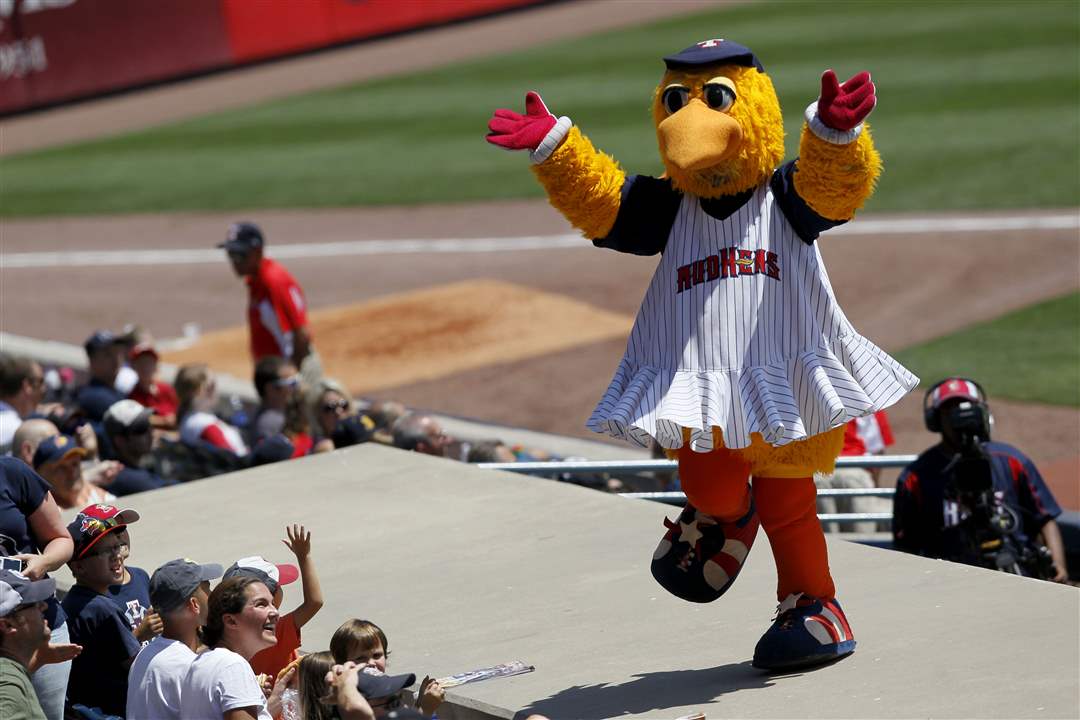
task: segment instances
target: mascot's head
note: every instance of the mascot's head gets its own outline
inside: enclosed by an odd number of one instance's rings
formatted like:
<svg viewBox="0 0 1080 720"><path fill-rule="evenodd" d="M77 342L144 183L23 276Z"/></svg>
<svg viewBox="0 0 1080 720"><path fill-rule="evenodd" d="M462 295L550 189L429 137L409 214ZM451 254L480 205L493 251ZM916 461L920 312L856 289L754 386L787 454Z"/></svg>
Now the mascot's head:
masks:
<svg viewBox="0 0 1080 720"><path fill-rule="evenodd" d="M661 158L676 190L704 197L718 197L739 193L764 183L784 158L783 123L778 100L771 81L758 60L749 49L727 40L716 39L700 42L676 54L664 58L667 70L655 92L652 108Z"/></svg>

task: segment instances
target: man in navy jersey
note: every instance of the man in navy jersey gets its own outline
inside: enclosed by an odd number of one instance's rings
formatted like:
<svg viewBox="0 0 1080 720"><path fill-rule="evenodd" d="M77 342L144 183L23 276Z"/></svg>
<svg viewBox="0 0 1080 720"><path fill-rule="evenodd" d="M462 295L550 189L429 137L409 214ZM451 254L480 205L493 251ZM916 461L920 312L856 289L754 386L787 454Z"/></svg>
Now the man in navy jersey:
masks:
<svg viewBox="0 0 1080 720"><path fill-rule="evenodd" d="M898 478L894 504L893 534L895 547L909 553L985 566L987 555L972 543L980 512L998 513L1016 522L1011 537L1018 549L1038 552L1042 544L1049 550L1053 566L1049 579L1064 583L1068 578L1064 546L1055 518L1062 512L1032 461L1019 450L1004 443L990 441L990 416L984 392L978 384L965 378L948 378L931 387L924 404L927 429L942 434L942 441L922 453ZM1025 574L1032 574L1030 568L1022 568ZM980 497L985 504L979 509Z"/></svg>

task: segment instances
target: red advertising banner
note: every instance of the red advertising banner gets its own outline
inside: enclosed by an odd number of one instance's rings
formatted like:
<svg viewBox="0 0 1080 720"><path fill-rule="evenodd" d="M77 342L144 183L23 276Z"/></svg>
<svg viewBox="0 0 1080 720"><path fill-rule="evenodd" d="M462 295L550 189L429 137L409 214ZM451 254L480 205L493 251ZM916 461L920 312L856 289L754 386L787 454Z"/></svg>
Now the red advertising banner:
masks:
<svg viewBox="0 0 1080 720"><path fill-rule="evenodd" d="M0 0L0 112L40 105L190 73L230 63L231 57L218 0L19 0Z"/></svg>
<svg viewBox="0 0 1080 720"><path fill-rule="evenodd" d="M0 0L0 114L91 96L120 89L383 34L428 26L537 3L545 0Z"/></svg>
<svg viewBox="0 0 1080 720"><path fill-rule="evenodd" d="M301 2L258 2L254 0L221 0L235 61L245 62L403 30L438 24L464 18L485 15L501 10L536 4L544 0L305 0Z"/></svg>

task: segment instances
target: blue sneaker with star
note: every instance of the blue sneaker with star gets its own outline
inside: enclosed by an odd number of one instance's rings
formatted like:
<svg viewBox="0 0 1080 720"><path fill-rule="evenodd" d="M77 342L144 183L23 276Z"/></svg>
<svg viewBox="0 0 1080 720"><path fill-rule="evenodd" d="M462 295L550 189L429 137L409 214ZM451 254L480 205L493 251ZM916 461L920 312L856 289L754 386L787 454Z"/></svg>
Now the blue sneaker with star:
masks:
<svg viewBox="0 0 1080 720"><path fill-rule="evenodd" d="M757 668L769 670L789 670L809 667L830 662L850 654L855 650L856 642L843 610L835 599L820 599L798 593L790 595L778 606L777 614L772 625L757 644L752 665Z"/></svg>
<svg viewBox="0 0 1080 720"><path fill-rule="evenodd" d="M666 533L656 549L651 566L652 574L659 584L675 596L692 602L707 603L718 599L731 585L739 574L756 536L760 524L752 498L750 506L744 516L733 522L723 522L687 504L675 522L665 518Z"/></svg>

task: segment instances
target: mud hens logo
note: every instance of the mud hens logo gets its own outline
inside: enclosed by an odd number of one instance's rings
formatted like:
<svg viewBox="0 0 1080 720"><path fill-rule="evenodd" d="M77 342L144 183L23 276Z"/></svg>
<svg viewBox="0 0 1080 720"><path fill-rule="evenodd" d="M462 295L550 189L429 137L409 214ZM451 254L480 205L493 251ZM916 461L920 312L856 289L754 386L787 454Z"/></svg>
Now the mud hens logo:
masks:
<svg viewBox="0 0 1080 720"><path fill-rule="evenodd" d="M743 276L762 275L775 280L781 279L777 253L760 249L754 250L731 248L720 250L718 254L708 256L677 268L677 293L681 293L693 287L704 283Z"/></svg>

